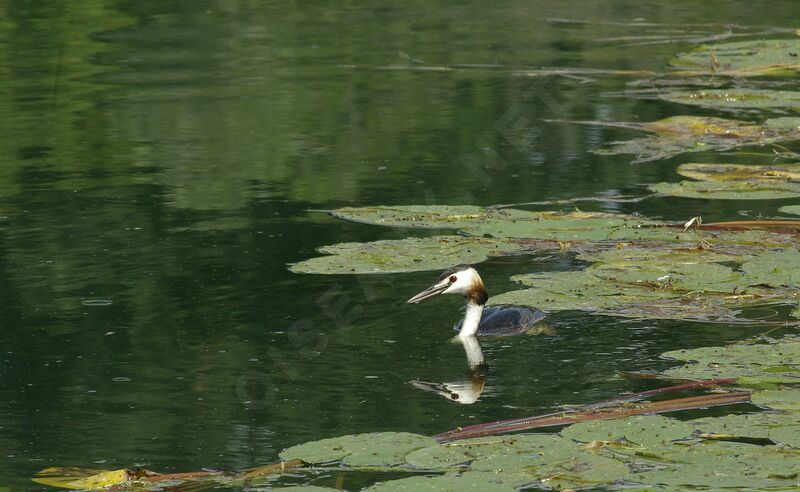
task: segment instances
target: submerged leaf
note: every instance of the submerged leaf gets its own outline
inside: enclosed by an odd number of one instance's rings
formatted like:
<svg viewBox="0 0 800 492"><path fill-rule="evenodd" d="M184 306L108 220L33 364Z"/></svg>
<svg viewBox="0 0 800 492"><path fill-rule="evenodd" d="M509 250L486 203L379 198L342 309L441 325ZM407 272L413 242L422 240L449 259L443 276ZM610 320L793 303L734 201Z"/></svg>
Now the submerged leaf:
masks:
<svg viewBox="0 0 800 492"><path fill-rule="evenodd" d="M800 50L800 39L779 39L773 40L747 41L704 45L689 52L678 55L671 65L692 74L737 76L790 75L800 72L800 59L796 56Z"/></svg>

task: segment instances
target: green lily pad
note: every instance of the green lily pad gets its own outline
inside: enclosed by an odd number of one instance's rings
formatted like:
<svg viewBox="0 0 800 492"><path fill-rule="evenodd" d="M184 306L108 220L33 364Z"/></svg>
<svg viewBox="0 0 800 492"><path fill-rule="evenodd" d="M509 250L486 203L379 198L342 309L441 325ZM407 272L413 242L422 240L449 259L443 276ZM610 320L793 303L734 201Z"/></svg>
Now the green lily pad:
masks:
<svg viewBox="0 0 800 492"><path fill-rule="evenodd" d="M736 200L759 200L795 198L800 197L800 183L787 182L773 183L738 181L723 182L709 181L685 181L677 183L668 183L662 182L647 186L651 191L663 196L671 196L687 198Z"/></svg>
<svg viewBox="0 0 800 492"><path fill-rule="evenodd" d="M439 444L415 450L404 458L408 464L414 467L424 469L445 469L460 465L470 461L474 458L460 450L461 446L457 446L448 444Z"/></svg>
<svg viewBox="0 0 800 492"><path fill-rule="evenodd" d="M571 459L561 461L545 466L539 467L532 471L540 479L543 486L559 490L582 488L591 486L608 485L618 482L629 481L633 476L628 466L624 463L615 459L589 453L580 452L575 454Z"/></svg>
<svg viewBox="0 0 800 492"><path fill-rule="evenodd" d="M331 212L334 216L353 221L385 226L440 229L444 228L457 229L466 234L474 236L559 241L594 240L619 240L656 237L663 232L645 227L661 224L657 221L619 214L588 212L532 212L510 209L486 209L470 206L399 206L394 207L346 208Z"/></svg>
<svg viewBox="0 0 800 492"><path fill-rule="evenodd" d="M782 410L800 412L800 389L790 389L765 390L754 392L751 398L753 404L778 410ZM800 426L800 420L796 423Z"/></svg>
<svg viewBox="0 0 800 492"><path fill-rule="evenodd" d="M667 101L713 109L782 109L800 110L800 92L757 89L709 89L696 91L672 91L659 94L658 98Z"/></svg>
<svg viewBox="0 0 800 492"><path fill-rule="evenodd" d="M794 215L800 215L800 205L793 205L789 206L785 206L780 208L779 210L784 213Z"/></svg>
<svg viewBox="0 0 800 492"><path fill-rule="evenodd" d="M661 462L658 468L632 476L634 481L656 485L721 488L754 488L783 487L797 485L797 455L788 454L774 446L761 446L732 442L711 442L691 445L672 445L663 449L661 454L667 461Z"/></svg>
<svg viewBox="0 0 800 492"><path fill-rule="evenodd" d="M665 377L677 379L694 379L737 378L737 384L756 387L766 384L789 383L800 383L800 339L786 337L778 341L760 344L742 343L721 347L705 347L696 349L671 351L663 354L664 357L693 362L683 366L667 370L662 373Z"/></svg>
<svg viewBox="0 0 800 492"><path fill-rule="evenodd" d="M690 52L678 55L672 62L673 66L693 74L737 76L790 75L800 72L800 61L796 55L800 50L800 40L794 39L781 39L777 40L744 41L700 46Z"/></svg>
<svg viewBox="0 0 800 492"><path fill-rule="evenodd" d="M476 456L469 468L480 471L517 470L532 469L552 463L570 459L583 454L573 442L558 435L548 434L527 434L525 435L509 436L498 442L496 438L492 441L484 438L483 445L480 441L466 440L467 445L471 448L469 452Z"/></svg>
<svg viewBox="0 0 800 492"><path fill-rule="evenodd" d="M687 163L679 166L677 171L680 175L700 181L740 181L773 183L777 182L800 181L800 163L795 163L779 165L748 165L705 163Z"/></svg>
<svg viewBox="0 0 800 492"><path fill-rule="evenodd" d="M477 490L491 492L507 492L516 491L519 487L536 480L528 474L501 472L503 473L467 471L462 473L451 473L435 476L418 476L378 483L367 489L368 491L383 492L401 491L406 492L426 491L447 492L460 492L466 490Z"/></svg>
<svg viewBox="0 0 800 492"><path fill-rule="evenodd" d="M741 269L746 275L747 280L750 285L768 285L772 287L790 286L794 287L800 284L800 251L793 249L782 249L771 251L762 251L752 256L752 258L741 265Z"/></svg>
<svg viewBox="0 0 800 492"><path fill-rule="evenodd" d="M442 270L456 264L467 263L473 264L484 261L491 256L503 255L519 252L524 248L518 244L510 241L486 239L477 237L438 236L425 238L409 238L398 240L385 240L366 243L342 243L318 249L327 255L302 261L291 266L290 271L297 273L333 274L363 274L409 272L431 270Z"/></svg>
<svg viewBox="0 0 800 492"><path fill-rule="evenodd" d="M347 466L390 466L404 464L406 455L417 449L433 445L436 440L424 436L408 433L384 432L342 436L305 443L288 448L280 453L280 458L285 461L298 459L310 464L324 463L342 460Z"/></svg>
<svg viewBox="0 0 800 492"><path fill-rule="evenodd" d="M694 430L693 426L684 422L656 415L645 415L612 420L598 420L584 422L572 425L560 432L565 437L584 442L625 440L639 445L645 448L658 447L668 441L689 438Z"/></svg>

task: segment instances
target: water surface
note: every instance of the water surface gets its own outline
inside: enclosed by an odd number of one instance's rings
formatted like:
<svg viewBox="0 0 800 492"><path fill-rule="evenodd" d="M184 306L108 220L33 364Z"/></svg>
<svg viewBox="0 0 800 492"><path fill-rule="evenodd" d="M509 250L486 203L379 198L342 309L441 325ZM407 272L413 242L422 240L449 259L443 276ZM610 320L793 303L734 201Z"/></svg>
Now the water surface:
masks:
<svg viewBox="0 0 800 492"><path fill-rule="evenodd" d="M510 71L545 66L659 71L687 44L669 43L626 46L631 27L613 24L639 19L666 24L664 33L724 31L723 24L794 27L796 1L770 2L770 9L743 2L507 1L492 6L469 0L442 7L425 2L304 2L75 0L70 2L8 0L0 8L0 338L0 489L27 490L34 472L49 465L112 468L143 466L160 471L247 467L275 461L281 448L306 440L358 432L391 430L433 434L461 425L532 414L648 388L656 383L619 378L619 371L653 371L670 365L657 356L667 350L723 343L760 332L758 327L627 321L566 312L548 319L555 334L483 342L490 367L485 391L476 405L457 405L411 387L408 380L453 381L465 377L463 348L450 342L452 324L460 315L458 298L408 307L403 301L435 280L436 272L362 277L293 275L285 266L313 255L321 245L428 234L347 223L318 212L335 207L383 204L490 204L562 199L607 193L642 194L646 183L677 179L674 170L683 158L631 166L629 156L597 156L588 151L634 132L542 121L546 119L648 121L676 114L713 114L675 104L602 96L624 88L630 77L519 77ZM700 213L708 221L773 213L782 203L663 199L627 204L597 203L584 208L685 220ZM480 267L491 294L513 288L507 277L519 272L579 268L570 255L493 259ZM396 66L473 66L459 71L397 69ZM572 24L547 19L578 17L610 24Z"/></svg>

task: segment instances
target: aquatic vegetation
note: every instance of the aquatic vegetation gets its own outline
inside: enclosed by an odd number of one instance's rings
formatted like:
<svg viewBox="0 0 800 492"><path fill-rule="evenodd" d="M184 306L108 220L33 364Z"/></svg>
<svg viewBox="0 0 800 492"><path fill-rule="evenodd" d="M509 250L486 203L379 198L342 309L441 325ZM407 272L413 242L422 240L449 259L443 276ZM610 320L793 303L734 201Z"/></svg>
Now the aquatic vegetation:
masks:
<svg viewBox="0 0 800 492"><path fill-rule="evenodd" d="M690 198L734 200L757 200L795 198L800 196L800 165L795 163L780 165L751 165L688 163L680 166L677 171L680 175L700 181L684 181L676 183L657 183L649 186L650 190L661 195Z"/></svg>
<svg viewBox="0 0 800 492"><path fill-rule="evenodd" d="M735 379L707 380L630 395L553 414L459 428L433 437L393 432L348 435L300 444L284 450L279 456L285 461L242 472L210 471L160 475L146 470L87 470L71 468L48 468L34 478L37 483L65 488L97 489L112 486L125 489L146 486L152 491L190 482L193 489L218 485L251 486L268 481L272 487L285 471L312 473L328 469L343 472L365 470L374 474L378 482L369 490L457 490L468 485L483 490L515 490L522 485L553 489L601 486L613 487L637 485L643 487L690 486L752 488L797 487L799 478L797 464L800 459L800 391L800 338L788 335L782 339L751 340L727 346L665 352L664 357L687 361L685 365L665 371L662 378L705 378L712 371ZM708 416L686 421L647 413L730 404L750 401L764 409L757 413ZM724 392L648 403L636 400L646 397L731 383L753 387L752 392ZM504 435L497 434L537 427L536 422L561 428L560 432ZM474 438L459 438L477 429L494 435Z"/></svg>
<svg viewBox="0 0 800 492"><path fill-rule="evenodd" d="M672 66L681 71L677 73L684 75L719 75L735 77L762 76L768 75L775 76L785 76L797 74L800 70L800 61L797 56L800 49L800 39L772 39L770 40L746 41L703 45L688 52L680 54L672 60Z"/></svg>
<svg viewBox="0 0 800 492"><path fill-rule="evenodd" d="M712 109L723 110L762 109L800 111L800 92L763 89L706 89L695 91L670 91L657 94L658 99L672 102Z"/></svg>
<svg viewBox="0 0 800 492"><path fill-rule="evenodd" d="M656 121L638 124L631 123L579 122L590 125L631 128L650 133L650 135L625 141L612 142L605 148L599 149L593 152L604 155L632 154L636 156L632 162L638 163L669 158L685 153L716 151L723 151L750 145L762 146L771 143L800 139L800 118L778 118L767 120L762 124L756 124L739 120L698 116L673 116Z"/></svg>

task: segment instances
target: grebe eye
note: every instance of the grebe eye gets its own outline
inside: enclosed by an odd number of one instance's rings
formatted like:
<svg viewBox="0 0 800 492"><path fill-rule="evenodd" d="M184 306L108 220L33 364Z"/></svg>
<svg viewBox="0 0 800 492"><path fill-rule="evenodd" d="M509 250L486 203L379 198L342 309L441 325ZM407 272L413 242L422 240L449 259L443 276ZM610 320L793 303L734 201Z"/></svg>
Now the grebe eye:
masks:
<svg viewBox="0 0 800 492"><path fill-rule="evenodd" d="M457 279L458 278L454 275L449 278L450 283L455 283Z"/></svg>

